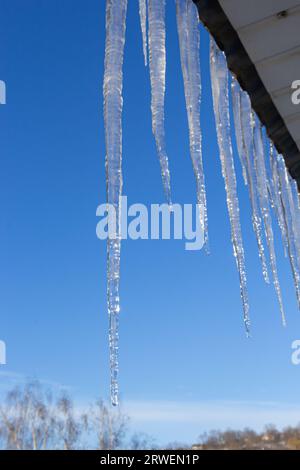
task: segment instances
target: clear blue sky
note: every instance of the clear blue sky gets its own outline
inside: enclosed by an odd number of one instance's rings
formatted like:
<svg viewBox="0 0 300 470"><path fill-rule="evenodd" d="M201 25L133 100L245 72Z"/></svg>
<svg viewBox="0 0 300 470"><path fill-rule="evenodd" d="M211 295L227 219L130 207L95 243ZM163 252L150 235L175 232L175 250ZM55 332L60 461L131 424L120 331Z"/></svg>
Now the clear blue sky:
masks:
<svg viewBox="0 0 300 470"><path fill-rule="evenodd" d="M108 397L109 383L106 299L105 244L96 238L96 206L105 201L104 134L102 112L102 86L105 31L105 0L2 0L0 20L0 78L7 83L7 106L0 106L0 267L0 303L1 319L0 338L7 343L7 365L0 368L1 390L28 376L69 387L81 404L100 396ZM231 426L257 426L272 421L281 425L300 421L299 387L300 368L291 364L291 341L300 338L300 315L297 309L290 270L276 229L276 247L288 327L283 330L273 288L264 284L251 224L248 196L243 184L238 158L235 154L247 266L253 337L247 341L244 331L237 273L232 253L224 187L218 154L210 88L207 33L201 29L201 46L203 90L202 118L204 167L206 176L211 254L184 251L184 241L124 241L122 249L120 356L120 379L122 406L132 415L134 428L155 434L160 442L172 440L193 441L203 429ZM124 110L123 157L124 191L131 203L162 203L164 199L158 162L151 130L149 77L143 59L137 0L129 0L124 73ZM172 180L174 202L195 203L195 188L188 147L188 134L177 38L174 1L167 0L167 63L166 134Z"/></svg>

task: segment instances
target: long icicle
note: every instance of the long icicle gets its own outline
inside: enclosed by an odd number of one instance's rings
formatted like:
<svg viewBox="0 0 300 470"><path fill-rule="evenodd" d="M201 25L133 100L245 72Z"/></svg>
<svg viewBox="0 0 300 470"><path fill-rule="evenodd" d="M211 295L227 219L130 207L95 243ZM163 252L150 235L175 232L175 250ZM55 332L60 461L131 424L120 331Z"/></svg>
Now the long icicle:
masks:
<svg viewBox="0 0 300 470"><path fill-rule="evenodd" d="M165 39L166 35L165 26L165 0L148 0L148 34L151 93L152 128L155 139L160 164L164 190L168 204L171 205L170 174L165 142L164 115L165 84L166 66L166 54Z"/></svg>
<svg viewBox="0 0 300 470"><path fill-rule="evenodd" d="M139 0L139 11L141 28L143 44L143 47L144 61L146 67L148 62L147 59L147 4L146 0Z"/></svg>
<svg viewBox="0 0 300 470"><path fill-rule="evenodd" d="M251 103L248 95L242 91L236 79L233 79L231 88L232 92L233 108L235 129L238 151L242 165L244 169L245 173L244 177L247 182L252 211L252 223L257 242L260 261L261 261L262 271L265 282L269 283L269 279L262 235L261 219L259 211L258 200L256 175L254 165L253 151L252 132L249 120L249 117L251 109Z"/></svg>
<svg viewBox="0 0 300 470"><path fill-rule="evenodd" d="M243 306L244 320L247 336L250 332L249 305L247 287L244 253L239 213L239 206L237 193L236 180L230 131L229 99L228 96L228 74L227 65L224 53L217 48L215 41L211 37L210 48L210 61L212 88L214 108L220 157L227 196L227 204L231 226L231 235L235 257L239 274L241 295Z"/></svg>
<svg viewBox="0 0 300 470"><path fill-rule="evenodd" d="M120 272L120 247L121 243L120 200L122 192L122 115L123 101L122 97L123 79L123 59L125 39L127 4L127 0L107 0L106 7L106 33L105 56L105 65L103 91L104 97L104 114L106 149L107 203L114 208L116 215L116 229L114 234L108 238L107 247L107 296L109 319L109 337L111 380L111 401L113 405L118 405L118 329L120 306L119 292Z"/></svg>
<svg viewBox="0 0 300 470"><path fill-rule="evenodd" d="M253 128L253 136L254 160L256 172L256 178L258 186L258 192L261 212L264 223L266 239L269 251L270 263L275 291L278 299L283 325L286 325L286 320L283 305L280 285L278 277L276 256L274 244L274 238L272 224L272 220L270 212L269 198L267 178L265 159L264 148L262 134L261 124L257 116L256 116L253 111L248 116Z"/></svg>
<svg viewBox="0 0 300 470"><path fill-rule="evenodd" d="M189 130L190 152L196 181L197 193L197 203L201 207L200 216L200 223L204 236L204 245L208 252L208 226L205 182L202 158L202 142L200 118L201 90L200 45L200 34L198 13L196 6L192 0L176 0L177 26L179 39L181 63L183 78Z"/></svg>

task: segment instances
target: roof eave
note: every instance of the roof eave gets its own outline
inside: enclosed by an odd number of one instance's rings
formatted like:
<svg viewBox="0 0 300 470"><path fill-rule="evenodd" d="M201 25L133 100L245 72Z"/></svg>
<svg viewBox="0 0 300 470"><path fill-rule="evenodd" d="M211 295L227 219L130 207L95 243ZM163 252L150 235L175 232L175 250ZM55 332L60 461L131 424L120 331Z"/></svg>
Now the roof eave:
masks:
<svg viewBox="0 0 300 470"><path fill-rule="evenodd" d="M283 119L273 102L259 75L255 66L251 60L238 35L221 6L218 0L193 0L197 6L200 20L214 38L219 47L225 54L227 59L228 67L237 79L241 86L249 95L251 100L252 106L265 128L269 137L273 142L278 152L283 155L288 169L291 176L297 181L298 187L300 190L300 152Z"/></svg>

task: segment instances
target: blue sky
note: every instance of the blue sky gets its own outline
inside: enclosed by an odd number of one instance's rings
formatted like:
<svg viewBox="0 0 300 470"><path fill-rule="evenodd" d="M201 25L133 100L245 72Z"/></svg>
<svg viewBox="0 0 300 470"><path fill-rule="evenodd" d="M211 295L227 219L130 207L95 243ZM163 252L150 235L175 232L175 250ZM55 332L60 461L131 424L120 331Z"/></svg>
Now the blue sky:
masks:
<svg viewBox="0 0 300 470"><path fill-rule="evenodd" d="M0 77L7 84L7 104L0 107L1 165L0 170L0 300L1 320L0 338L7 344L7 366L0 366L1 391L26 377L36 377L49 384L59 384L70 389L79 403L83 404L99 396L108 398L109 384L105 270L105 243L96 239L96 207L105 200L104 133L102 111L102 86L105 32L105 0L2 0L0 23ZM120 380L122 407L132 416L134 428L153 434L161 443L172 440L193 441L205 429L232 426L259 426L272 421L281 425L300 421L299 388L300 368L291 364L291 342L300 338L300 323L288 261L284 258L278 230L275 228L278 263L288 326L283 329L273 287L263 283L250 216L248 196L243 183L238 158L235 154L246 257L252 324L252 339L245 339L237 273L232 253L224 187L218 154L210 88L207 33L201 29L201 48L203 92L202 115L204 168L206 177L211 254L184 251L184 241L124 241L122 248L120 351ZM123 154L124 193L128 196L128 203L162 203L164 199L159 167L151 130L149 71L144 67L137 1L129 0L124 71L124 109ZM174 2L167 0L167 61L166 134L171 173L174 203L195 203L195 187L189 154L187 124L180 66Z"/></svg>

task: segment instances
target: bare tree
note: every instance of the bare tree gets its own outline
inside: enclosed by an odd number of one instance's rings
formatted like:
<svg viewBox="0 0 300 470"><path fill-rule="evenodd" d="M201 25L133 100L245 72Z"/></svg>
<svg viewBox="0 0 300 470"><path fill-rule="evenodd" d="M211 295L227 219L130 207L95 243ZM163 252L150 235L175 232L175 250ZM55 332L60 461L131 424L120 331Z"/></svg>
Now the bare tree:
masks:
<svg viewBox="0 0 300 470"><path fill-rule="evenodd" d="M84 416L75 417L73 402L67 394L63 394L57 401L56 418L55 426L60 442L63 442L63 448L66 450L70 450L78 448L83 431L84 421Z"/></svg>
<svg viewBox="0 0 300 470"><path fill-rule="evenodd" d="M72 400L64 393L54 399L52 392L44 388L37 382L30 382L21 387L17 387L8 392L3 404L0 408L0 446L6 449L19 450L30 450L63 449L67 450L79 448L84 429L83 416L76 416Z"/></svg>
<svg viewBox="0 0 300 470"><path fill-rule="evenodd" d="M0 407L0 435L3 446L7 449L12 449L23 450L30 449L34 450L41 449L46 449L51 442L55 431L55 416L53 398L50 393L45 394L37 382L27 383L23 389L18 387L7 393L4 405Z"/></svg>
<svg viewBox="0 0 300 470"><path fill-rule="evenodd" d="M122 447L128 428L128 417L121 413L120 409L113 410L110 405L106 405L103 400L99 400L96 405L91 407L88 415L86 415L86 421L88 429L93 433L96 434L96 448L99 450L117 449Z"/></svg>
<svg viewBox="0 0 300 470"><path fill-rule="evenodd" d="M113 410L111 406L100 400L85 413L79 413L75 408L72 400L65 392L55 396L48 389L43 387L37 382L30 382L21 387L17 387L7 393L6 397L0 407L0 448L5 449L18 450L71 449L90 448L108 450L114 449L129 448L137 449L150 448L152 441L145 434L135 434L131 437L128 432L128 417L119 410Z"/></svg>

